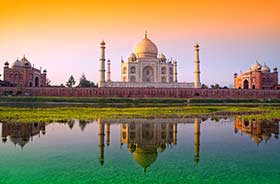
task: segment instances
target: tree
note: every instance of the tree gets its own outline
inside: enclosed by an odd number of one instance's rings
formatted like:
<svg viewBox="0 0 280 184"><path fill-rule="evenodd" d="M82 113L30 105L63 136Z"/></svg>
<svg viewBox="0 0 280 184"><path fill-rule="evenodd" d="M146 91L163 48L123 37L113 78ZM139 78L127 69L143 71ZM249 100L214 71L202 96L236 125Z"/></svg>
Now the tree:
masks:
<svg viewBox="0 0 280 184"><path fill-rule="evenodd" d="M69 87L73 87L74 86L76 82L73 76L74 75L71 75L66 83L66 86Z"/></svg>
<svg viewBox="0 0 280 184"><path fill-rule="evenodd" d="M203 89L208 89L208 86L206 84L202 84L201 87Z"/></svg>
<svg viewBox="0 0 280 184"><path fill-rule="evenodd" d="M211 85L209 86L213 89L220 89L221 88L219 84L214 84L216 85Z"/></svg>
<svg viewBox="0 0 280 184"><path fill-rule="evenodd" d="M51 80L47 78L46 81L46 85L49 86L50 86Z"/></svg>
<svg viewBox="0 0 280 184"><path fill-rule="evenodd" d="M83 73L81 77L80 76L80 81L78 87L94 87L94 83L88 80L87 79L84 73Z"/></svg>

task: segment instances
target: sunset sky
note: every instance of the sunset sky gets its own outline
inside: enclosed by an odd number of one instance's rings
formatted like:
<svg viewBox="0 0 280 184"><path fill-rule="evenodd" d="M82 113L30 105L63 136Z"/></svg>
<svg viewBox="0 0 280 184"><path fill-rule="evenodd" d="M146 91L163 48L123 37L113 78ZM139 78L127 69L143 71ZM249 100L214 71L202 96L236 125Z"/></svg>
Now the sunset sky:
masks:
<svg viewBox="0 0 280 184"><path fill-rule="evenodd" d="M274 0L153 0L0 0L0 74L2 74L4 62L7 61L11 64L17 57L21 58L25 54L31 63L48 71L48 78L52 81L51 84L64 84L72 73L77 81L83 72L90 81L98 82L98 74L99 44L103 38L106 43L106 58L112 61L112 80L120 81L120 61L121 55L126 59L132 51L135 44L143 38L146 29L150 39L157 44L159 51L165 54L167 58L172 57L178 61L178 77L179 81L193 82L193 43L198 42L201 47L200 57L201 63L201 82L208 84L218 83L222 85L228 85L233 83L233 73L247 70L257 60L268 65L272 68L276 66L280 67L280 0Z"/></svg>

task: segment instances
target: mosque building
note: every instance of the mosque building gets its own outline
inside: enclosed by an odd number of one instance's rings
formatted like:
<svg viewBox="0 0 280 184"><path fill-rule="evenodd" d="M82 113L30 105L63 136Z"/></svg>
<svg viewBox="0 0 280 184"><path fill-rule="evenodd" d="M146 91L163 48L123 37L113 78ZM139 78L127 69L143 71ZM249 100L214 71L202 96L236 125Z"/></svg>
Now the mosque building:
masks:
<svg viewBox="0 0 280 184"><path fill-rule="evenodd" d="M2 142L5 143L7 142L8 138L15 146L18 145L23 149L23 148L28 142L33 140L33 137L38 135L40 137L41 134L44 135L46 134L46 124L44 123L2 123Z"/></svg>
<svg viewBox="0 0 280 184"><path fill-rule="evenodd" d="M278 85L278 74L277 67L273 67L273 71L265 64L262 66L257 60L256 63L251 66L247 71L239 75L239 77L237 73L234 74L234 88L239 89L277 89Z"/></svg>
<svg viewBox="0 0 280 184"><path fill-rule="evenodd" d="M8 83L23 87L43 87L47 86L46 82L46 78L47 72L46 70L41 71L40 69L34 68L24 55L24 57L20 60L17 59L15 62L13 62L11 67L9 67L9 62L5 62L4 65L4 81L8 82Z"/></svg>
<svg viewBox="0 0 280 184"><path fill-rule="evenodd" d="M259 144L263 141L266 143L268 141L274 136L275 140L279 138L279 124L277 120L273 121L274 120L270 121L254 120L255 119L249 120L245 119L236 117L234 120L234 132L237 133L240 131L241 135L243 134L247 135L250 139L258 145Z"/></svg>
<svg viewBox="0 0 280 184"><path fill-rule="evenodd" d="M111 62L109 59L105 70L105 43L103 40L100 44L101 52L99 70L99 76L98 87L145 87L168 88L199 88L200 86L199 47L198 43L194 45L194 83L178 82L177 75L177 64L178 64L176 60L168 60L163 53L158 54L158 49L155 43L153 43L148 37L146 32L145 37L135 46L133 51L130 55L126 61L121 60L121 82L116 82L111 80ZM105 72L106 74L106 80L105 77Z"/></svg>

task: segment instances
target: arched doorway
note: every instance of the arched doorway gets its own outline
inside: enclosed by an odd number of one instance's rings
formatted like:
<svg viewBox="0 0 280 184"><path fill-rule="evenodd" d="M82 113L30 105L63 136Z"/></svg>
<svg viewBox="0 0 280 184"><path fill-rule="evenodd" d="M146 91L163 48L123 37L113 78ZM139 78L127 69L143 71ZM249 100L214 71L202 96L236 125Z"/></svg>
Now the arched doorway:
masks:
<svg viewBox="0 0 280 184"><path fill-rule="evenodd" d="M247 79L245 79L243 83L243 89L249 89L249 83Z"/></svg>
<svg viewBox="0 0 280 184"><path fill-rule="evenodd" d="M143 72L142 74L143 78L143 82L154 82L154 71L152 67L151 66L147 66L143 68Z"/></svg>
<svg viewBox="0 0 280 184"><path fill-rule="evenodd" d="M130 78L130 82L136 82L136 80L135 76L131 76Z"/></svg>
<svg viewBox="0 0 280 184"><path fill-rule="evenodd" d="M39 78L37 77L35 77L35 87L39 87Z"/></svg>

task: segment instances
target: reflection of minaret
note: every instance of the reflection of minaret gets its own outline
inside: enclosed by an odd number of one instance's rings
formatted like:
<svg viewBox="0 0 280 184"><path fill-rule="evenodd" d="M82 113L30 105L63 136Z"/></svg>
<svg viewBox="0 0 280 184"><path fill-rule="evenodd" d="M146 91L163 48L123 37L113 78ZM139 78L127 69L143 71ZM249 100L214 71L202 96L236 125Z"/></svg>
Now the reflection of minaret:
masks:
<svg viewBox="0 0 280 184"><path fill-rule="evenodd" d="M110 144L110 124L108 123L105 124L106 138L106 145L109 146Z"/></svg>
<svg viewBox="0 0 280 184"><path fill-rule="evenodd" d="M104 130L104 123L100 120L102 119L98 119L98 139L99 155L99 161L102 166L104 163L104 135L105 137Z"/></svg>
<svg viewBox="0 0 280 184"><path fill-rule="evenodd" d="M176 145L177 143L177 124L173 124L173 144Z"/></svg>
<svg viewBox="0 0 280 184"><path fill-rule="evenodd" d="M194 121L194 160L197 164L199 161L199 157L200 141L200 120L197 118L195 118Z"/></svg>

